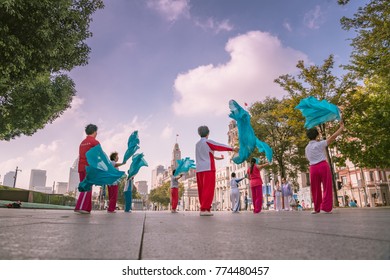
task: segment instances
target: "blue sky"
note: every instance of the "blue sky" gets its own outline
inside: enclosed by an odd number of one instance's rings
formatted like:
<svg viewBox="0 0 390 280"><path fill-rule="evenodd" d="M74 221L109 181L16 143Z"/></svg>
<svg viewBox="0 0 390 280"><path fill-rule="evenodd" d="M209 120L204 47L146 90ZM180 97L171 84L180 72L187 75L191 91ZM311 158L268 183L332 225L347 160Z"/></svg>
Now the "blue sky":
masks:
<svg viewBox="0 0 390 280"><path fill-rule="evenodd" d="M345 6L338 6L336 0L294 0L288 1L264 0L112 0L105 2L105 8L95 13L91 25L93 36L87 41L91 49L89 64L75 69L69 74L76 84L77 94L70 109L54 122L30 137L25 136L6 142L0 142L1 159L0 164L1 182L4 175L18 166L23 171L18 175L17 187L28 188L31 169L47 169L47 185L51 186L54 181L68 181L69 168L77 157L79 143L84 139L84 127L89 123L95 123L99 128L97 137L106 153L118 151L121 160L125 151L128 136L135 130L139 131L141 150L149 164L149 168L142 168L135 180L146 180L150 182L152 169L160 164L166 166L170 163L172 151L177 133L182 156L194 158L194 145L198 141L197 126L208 125L211 131L210 139L227 144L227 128L229 121L228 100L234 99L241 104L264 100L265 96L281 97L286 94L273 80L281 74L297 74L296 63L300 60L305 60L307 64L320 64L331 54L335 55L336 67L334 73L342 75L338 65L347 64L351 50L348 39L354 35L341 29L339 21L342 16L350 16L367 1L355 1ZM129 165L120 169L126 171Z"/></svg>

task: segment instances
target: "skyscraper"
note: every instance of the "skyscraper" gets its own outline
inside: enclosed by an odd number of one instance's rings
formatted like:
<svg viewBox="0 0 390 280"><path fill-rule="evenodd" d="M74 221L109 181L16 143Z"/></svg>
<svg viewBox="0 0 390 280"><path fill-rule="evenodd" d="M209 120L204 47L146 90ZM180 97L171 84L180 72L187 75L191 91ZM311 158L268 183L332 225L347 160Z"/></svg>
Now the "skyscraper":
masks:
<svg viewBox="0 0 390 280"><path fill-rule="evenodd" d="M67 192L75 192L76 188L77 189L80 182L78 170L78 157L74 162L72 166L70 167L69 174L68 188Z"/></svg>
<svg viewBox="0 0 390 280"><path fill-rule="evenodd" d="M15 171L11 171L7 172L4 176L4 180L3 184L4 186L13 187L15 174Z"/></svg>
<svg viewBox="0 0 390 280"><path fill-rule="evenodd" d="M164 166L160 165L159 165L154 169L152 171L152 175L151 186L151 190L157 187L158 186L158 182L157 178L159 174L164 174L165 170Z"/></svg>
<svg viewBox="0 0 390 280"><path fill-rule="evenodd" d="M32 169L31 171L29 187L30 190L34 190L34 187L45 187L46 185L46 181L47 177L46 174L46 170Z"/></svg>

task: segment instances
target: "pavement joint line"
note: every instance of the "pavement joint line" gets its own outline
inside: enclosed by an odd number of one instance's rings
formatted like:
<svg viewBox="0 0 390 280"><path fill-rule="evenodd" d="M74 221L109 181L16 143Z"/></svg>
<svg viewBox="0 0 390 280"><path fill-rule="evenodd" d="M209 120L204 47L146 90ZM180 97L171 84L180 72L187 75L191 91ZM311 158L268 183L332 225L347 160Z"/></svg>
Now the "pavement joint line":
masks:
<svg viewBox="0 0 390 280"><path fill-rule="evenodd" d="M143 243L145 228L146 218L146 214L145 212L144 217L142 229L142 233L141 235L140 246L139 251L138 260L142 260L142 255Z"/></svg>
<svg viewBox="0 0 390 280"><path fill-rule="evenodd" d="M289 229L284 228L270 227L264 227L264 228L277 230L290 231L305 233L309 233L314 234L331 236L348 238L352 238L364 240L369 240L373 241L386 242L390 243L390 240L380 239L366 237L356 236L347 235L330 233L322 232L315 232L311 231L299 230L288 228Z"/></svg>

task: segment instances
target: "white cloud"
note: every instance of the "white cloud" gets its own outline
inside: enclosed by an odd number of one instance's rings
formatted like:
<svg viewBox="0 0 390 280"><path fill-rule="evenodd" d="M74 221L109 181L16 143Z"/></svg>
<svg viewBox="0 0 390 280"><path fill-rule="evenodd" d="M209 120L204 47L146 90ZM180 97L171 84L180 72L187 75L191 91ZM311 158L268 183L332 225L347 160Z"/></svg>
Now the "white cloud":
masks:
<svg viewBox="0 0 390 280"><path fill-rule="evenodd" d="M173 127L169 124L167 124L162 131L160 136L161 136L162 139L168 139L172 137L173 133Z"/></svg>
<svg viewBox="0 0 390 280"><path fill-rule="evenodd" d="M206 21L196 20L194 21L196 25L200 27L205 30L212 30L216 33L218 33L222 31L230 31L234 29L233 25L228 21L230 20L224 20L221 22L219 22L212 18L208 18Z"/></svg>
<svg viewBox="0 0 390 280"><path fill-rule="evenodd" d="M175 21L181 17L187 17L187 19L190 15L189 11L190 9L189 0L148 0L147 3L148 8L150 8L156 11L161 15L167 20L172 22Z"/></svg>
<svg viewBox="0 0 390 280"><path fill-rule="evenodd" d="M22 157L16 157L18 158L13 158L6 161L0 162L0 172L1 170L0 176L2 172L4 174L10 171L15 171L15 170L17 166L20 167L20 165L24 162L24 158Z"/></svg>
<svg viewBox="0 0 390 280"><path fill-rule="evenodd" d="M46 155L49 153L52 153L57 151L58 147L58 144L61 142L58 140L53 140L49 145L41 144L39 146L34 148L33 150L29 152L29 155L38 157Z"/></svg>
<svg viewBox="0 0 390 280"><path fill-rule="evenodd" d="M267 96L282 97L285 93L281 87L274 82L274 79L284 74L297 72L296 63L300 60L307 60L307 56L302 52L283 46L278 38L268 33L259 31L252 31L230 39L225 48L230 55L230 59L227 63L215 66L210 64L200 66L185 73L178 75L174 83L174 90L176 95L176 99L173 104L173 110L178 115L184 115L188 116L193 115L210 114L220 115L228 113L228 100L233 99L242 104L245 102L249 103L260 100Z"/></svg>
<svg viewBox="0 0 390 280"><path fill-rule="evenodd" d="M291 24L286 20L283 22L283 26L287 31L291 32L292 30Z"/></svg>
<svg viewBox="0 0 390 280"><path fill-rule="evenodd" d="M324 21L324 16L319 5L316 6L316 7L308 12L304 15L304 24L310 29L318 29L320 26Z"/></svg>

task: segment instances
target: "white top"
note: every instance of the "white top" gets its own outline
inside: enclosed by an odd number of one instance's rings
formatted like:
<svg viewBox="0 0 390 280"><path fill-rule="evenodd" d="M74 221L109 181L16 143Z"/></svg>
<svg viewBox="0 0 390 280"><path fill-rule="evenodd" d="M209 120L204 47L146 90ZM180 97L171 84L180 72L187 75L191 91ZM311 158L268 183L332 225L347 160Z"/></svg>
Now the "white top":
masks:
<svg viewBox="0 0 390 280"><path fill-rule="evenodd" d="M305 149L305 153L306 157L309 161L310 165L313 165L323 161L326 161L326 154L325 149L327 146L327 141L325 140L319 141L313 140L308 143L308 144Z"/></svg>
<svg viewBox="0 0 390 280"><path fill-rule="evenodd" d="M124 187L124 191L123 189L124 192L131 191L132 191L132 181L129 177L129 180L128 178Z"/></svg>
<svg viewBox="0 0 390 280"><path fill-rule="evenodd" d="M196 147L196 172L212 171L216 171L215 164L214 155L214 151L232 151L233 149L229 146L215 142L204 137L203 137L197 142Z"/></svg>

